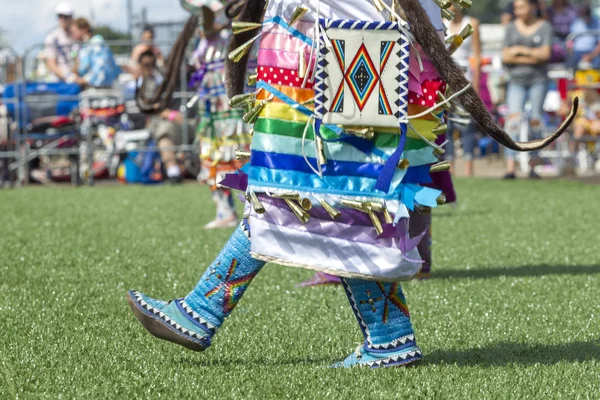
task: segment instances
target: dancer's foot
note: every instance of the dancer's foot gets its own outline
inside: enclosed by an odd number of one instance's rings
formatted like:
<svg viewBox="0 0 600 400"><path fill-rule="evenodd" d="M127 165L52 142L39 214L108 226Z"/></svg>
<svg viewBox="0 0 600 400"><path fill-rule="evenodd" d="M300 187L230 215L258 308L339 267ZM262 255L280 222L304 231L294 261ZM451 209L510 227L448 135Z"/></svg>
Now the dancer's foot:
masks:
<svg viewBox="0 0 600 400"><path fill-rule="evenodd" d="M343 361L331 366L335 368L348 368L358 366L367 366L373 368L387 367L414 366L421 362L423 356L420 348L413 343L405 347L391 352L385 351L370 351L366 349L361 345L350 355Z"/></svg>
<svg viewBox="0 0 600 400"><path fill-rule="evenodd" d="M304 287L320 286L327 285L337 285L341 284L341 280L339 277L331 275L321 272L317 272L308 280L300 283L299 286Z"/></svg>
<svg viewBox="0 0 600 400"><path fill-rule="evenodd" d="M529 174L529 179L538 180L543 178L538 174L537 174L533 168L532 168Z"/></svg>
<svg viewBox="0 0 600 400"><path fill-rule="evenodd" d="M431 278L431 272L419 272L415 277L415 279L420 280L427 280Z"/></svg>
<svg viewBox="0 0 600 400"><path fill-rule="evenodd" d="M218 229L234 228L238 225L238 221L236 216L231 217L233 218L221 219L217 219L207 224L203 227L205 230Z"/></svg>
<svg viewBox="0 0 600 400"><path fill-rule="evenodd" d="M205 320L188 306L184 299L178 299L167 302L151 298L139 292L133 290L128 292L127 297L128 302L135 316L150 333L155 337L175 343L194 351L202 351L209 347L216 328Z"/></svg>

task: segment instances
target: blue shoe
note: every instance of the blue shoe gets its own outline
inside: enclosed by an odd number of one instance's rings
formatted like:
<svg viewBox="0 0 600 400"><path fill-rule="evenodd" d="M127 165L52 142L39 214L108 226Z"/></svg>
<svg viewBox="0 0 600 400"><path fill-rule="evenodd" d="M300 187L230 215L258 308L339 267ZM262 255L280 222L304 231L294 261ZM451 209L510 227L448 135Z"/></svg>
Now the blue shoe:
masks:
<svg viewBox="0 0 600 400"><path fill-rule="evenodd" d="M213 336L239 302L253 279L265 265L264 261L252 259L249 224L243 220L223 248L217 257L204 273L193 290L186 297L168 302L156 300L136 291L130 291L126 297L136 317L151 334L159 338L173 342L195 351L202 351L209 347Z"/></svg>
<svg viewBox="0 0 600 400"><path fill-rule="evenodd" d="M417 365L423 358L421 349L415 345L403 349L390 352L377 352L369 351L362 346L357 347L355 352L350 355L343 361L332 365L333 368L349 368L357 366L366 366L371 368L390 367L404 367Z"/></svg>
<svg viewBox="0 0 600 400"><path fill-rule="evenodd" d="M372 368L413 365L419 362L423 357L421 349L417 346L408 308L400 283L390 283L343 278L342 283L365 340L363 345L358 347L355 352L342 361L332 366L338 368L347 368L355 366L367 366Z"/></svg>
<svg viewBox="0 0 600 400"><path fill-rule="evenodd" d="M210 346L212 337L216 331L216 327L201 317L188 306L184 299L178 299L167 302L151 298L139 292L131 290L127 295L128 302L135 316L150 333L155 337L175 343L194 351L203 351Z"/></svg>

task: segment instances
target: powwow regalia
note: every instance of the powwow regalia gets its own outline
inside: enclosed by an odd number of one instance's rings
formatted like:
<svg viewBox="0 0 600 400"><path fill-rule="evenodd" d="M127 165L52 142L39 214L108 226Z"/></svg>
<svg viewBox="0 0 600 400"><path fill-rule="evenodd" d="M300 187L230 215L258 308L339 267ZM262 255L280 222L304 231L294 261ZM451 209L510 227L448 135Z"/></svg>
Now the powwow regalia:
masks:
<svg viewBox="0 0 600 400"><path fill-rule="evenodd" d="M434 143L438 135L446 131L441 110L449 100L458 99L488 133L505 146L521 151L540 148L558 138L572 118L572 114L558 132L545 140L515 144L493 121L484 106L446 50L442 32L442 15L449 0L398 0L396 4L379 0L270 0L242 1L240 19L232 25L235 35L226 69L232 104L246 107L245 121L255 125L250 154L239 154L250 161L237 175L228 176L223 184L246 191L246 214L240 226L188 296L168 302L158 301L134 290L127 297L136 316L153 335L198 351L208 348L215 333L239 301L252 280L267 261L339 275L364 337L364 344L337 366L366 365L372 367L410 365L423 358L410 322L410 314L399 281L412 278L422 266L416 246L421 238L408 236L409 210L426 213L444 200L441 191L421 186L430 182L431 174L448 167L435 161L444 148ZM258 40L259 45L256 92L242 95L248 48Z"/></svg>
<svg viewBox="0 0 600 400"><path fill-rule="evenodd" d="M228 173L233 173L244 165L244 161L238 160L236 153L240 151L248 151L250 144L250 126L242 121L243 111L229 106L229 101L224 83L224 61L227 55L227 48L231 34L230 29L222 29L216 32L207 32L215 27L225 27L226 23L218 20L224 17L223 9L215 14L209 12L205 13L205 19L214 19L209 25L204 21L205 31L196 51L193 56L197 70L193 76L191 84L198 89L198 100L199 124L197 129L200 145L201 170L198 180L210 185L217 208L216 220L205 227L219 227L224 220L235 225L236 219L231 191L226 188L222 188L218 185ZM249 90L254 87L250 85Z"/></svg>

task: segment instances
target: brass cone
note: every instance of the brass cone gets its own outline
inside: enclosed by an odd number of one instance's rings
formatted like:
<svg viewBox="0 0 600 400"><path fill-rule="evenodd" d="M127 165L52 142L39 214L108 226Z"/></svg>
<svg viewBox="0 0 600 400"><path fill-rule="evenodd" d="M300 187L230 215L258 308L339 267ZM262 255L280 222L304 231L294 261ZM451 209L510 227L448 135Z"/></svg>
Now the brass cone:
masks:
<svg viewBox="0 0 600 400"><path fill-rule="evenodd" d="M470 0L453 0L454 3L461 8L470 9L472 5L472 1Z"/></svg>
<svg viewBox="0 0 600 400"><path fill-rule="evenodd" d="M299 5L294 11L289 21L288 20L288 25L291 27L293 25L309 11L307 7L304 5Z"/></svg>
<svg viewBox="0 0 600 400"><path fill-rule="evenodd" d="M281 199L285 199L297 201L300 201L301 199L300 195L297 193L280 193L278 194L271 194L269 195L273 198Z"/></svg>
<svg viewBox="0 0 600 400"><path fill-rule="evenodd" d="M453 3L449 0L434 0L434 1L438 7L442 8L440 9L445 9L449 8L452 4Z"/></svg>
<svg viewBox="0 0 600 400"><path fill-rule="evenodd" d="M369 140L373 140L375 132L373 128L369 126L369 128L356 129L352 128L346 128L345 131L348 134L362 138Z"/></svg>
<svg viewBox="0 0 600 400"><path fill-rule="evenodd" d="M260 35L258 35L253 38L249 40L235 49L231 52L229 53L228 58L232 61L237 63L238 62L249 52L254 42L259 36Z"/></svg>
<svg viewBox="0 0 600 400"><path fill-rule="evenodd" d="M310 217L310 216L302 207L292 200L286 199L285 200L285 201L290 208L303 224L309 221Z"/></svg>
<svg viewBox="0 0 600 400"><path fill-rule="evenodd" d="M248 76L248 81L247 79L248 86L255 86L257 83L258 76L257 74L253 74Z"/></svg>
<svg viewBox="0 0 600 400"><path fill-rule="evenodd" d="M229 106L232 108L243 108L244 105L248 103L254 103L256 100L256 94L254 93L242 93L244 94L235 95L229 99Z"/></svg>
<svg viewBox="0 0 600 400"><path fill-rule="evenodd" d="M448 128L447 124L440 124L432 130L432 134L433 133L437 135L441 135L447 132Z"/></svg>
<svg viewBox="0 0 600 400"><path fill-rule="evenodd" d="M316 135L315 138L315 144L317 160L319 164L319 165L323 165L327 164L327 160L324 148L323 142L320 136Z"/></svg>
<svg viewBox="0 0 600 400"><path fill-rule="evenodd" d="M250 159L252 153L243 151L237 150L236 149L235 156L236 154L236 159L240 161L246 161Z"/></svg>
<svg viewBox="0 0 600 400"><path fill-rule="evenodd" d="M311 210L313 206L312 201L308 198L303 198L300 200L300 204L301 206L304 210L309 211Z"/></svg>
<svg viewBox="0 0 600 400"><path fill-rule="evenodd" d="M457 35L453 36L449 48L448 46L448 51L452 54L461 46L466 39L474 33L474 31L473 27L469 24L467 24L463 30Z"/></svg>
<svg viewBox="0 0 600 400"><path fill-rule="evenodd" d="M233 34L237 34L249 31L258 29L258 28L262 27L262 23L258 23L241 21L232 21L232 30Z"/></svg>
<svg viewBox="0 0 600 400"><path fill-rule="evenodd" d="M455 15L455 14L450 11L446 9L442 9L441 12L443 18L448 20L451 21L454 19Z"/></svg>
<svg viewBox="0 0 600 400"><path fill-rule="evenodd" d="M245 114L244 114L242 118L245 123L249 124L253 124L258 118L263 108L266 104L266 100L263 100L251 109Z"/></svg>
<svg viewBox="0 0 600 400"><path fill-rule="evenodd" d="M385 208L383 204L384 203L374 202L367 202L366 204L365 202L364 208L367 210L372 210L376 212L383 212Z"/></svg>
<svg viewBox="0 0 600 400"><path fill-rule="evenodd" d="M447 161L442 161L431 166L430 169L430 173L435 173L447 171L450 169L450 163Z"/></svg>
<svg viewBox="0 0 600 400"><path fill-rule="evenodd" d="M388 224L392 224L393 223L393 219L388 209L386 208L384 208L383 213L385 222Z"/></svg>
<svg viewBox="0 0 600 400"><path fill-rule="evenodd" d="M409 168L410 164L409 160L407 159L401 159L398 164L397 167L400 169L404 170Z"/></svg>
<svg viewBox="0 0 600 400"><path fill-rule="evenodd" d="M333 219L339 218L341 216L341 212L328 203L324 200L320 200L321 205L330 216Z"/></svg>
<svg viewBox="0 0 600 400"><path fill-rule="evenodd" d="M364 203L358 202L359 201L347 200L341 200L341 203L346 206L352 208L362 211L365 211Z"/></svg>
<svg viewBox="0 0 600 400"><path fill-rule="evenodd" d="M266 211L264 207L260 201L258 197L254 192L250 192L250 199L252 206L254 210L257 214L262 214Z"/></svg>
<svg viewBox="0 0 600 400"><path fill-rule="evenodd" d="M370 218L377 233L380 235L383 233L383 228L380 220L376 213L372 211L371 211L367 213Z"/></svg>

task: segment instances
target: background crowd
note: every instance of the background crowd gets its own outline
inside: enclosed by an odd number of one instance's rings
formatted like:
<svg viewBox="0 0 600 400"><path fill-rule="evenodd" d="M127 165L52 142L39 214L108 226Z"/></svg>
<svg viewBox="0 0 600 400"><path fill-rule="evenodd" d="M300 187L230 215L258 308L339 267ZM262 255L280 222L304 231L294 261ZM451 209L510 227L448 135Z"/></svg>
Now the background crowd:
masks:
<svg viewBox="0 0 600 400"><path fill-rule="evenodd" d="M489 54L485 54L484 43L492 38L482 34L479 20L453 7L456 19L446 23L447 35L459 35L471 25L473 32L452 55L463 68L473 86L488 103L507 132L516 140L522 140L523 122L527 122L529 138L542 137L557 120L564 117L573 96L578 94L582 101L581 111L573 127L568 145L574 160L580 149L585 149L586 154L598 151L588 143L600 137L600 103L597 88L592 86L600 81L600 35L586 34L600 30L600 21L590 3L572 3L567 0L518 0L507 3L499 19L504 28L502 51L492 56L500 60L501 72L490 70ZM74 15L74 10L66 1L56 7L57 26L45 37L43 50L39 53L35 79L39 81L73 83L86 88L107 89L120 85L126 98L132 99L143 79L149 91L161 84L165 55L155 43L155 32L151 26L144 27L126 62L117 63L111 48L87 19ZM150 118L144 118L143 127L147 129L159 150L164 179L173 182L181 182L186 172L172 147L179 145L192 145L197 115L190 111L187 119L179 111L180 103L175 102L164 112ZM458 109L448 114L448 142L446 146L446 158L451 161L453 172L474 177L476 157L500 150L493 147L487 137L469 117ZM560 107L553 107L548 114L548 93L558 91L557 82L549 78L550 65L561 65L573 71L586 72L576 83L586 82L588 86L564 89ZM506 164L505 179L515 179L519 171L519 159L513 151L504 150ZM548 162L534 154L529 160L528 173L530 178L540 178L536 167ZM32 178L47 184L49 175L43 166L33 171ZM457 172L455 162L459 158L464 168ZM493 75L501 75L500 86ZM182 135L184 124L190 135ZM493 95L498 90L503 96Z"/></svg>

